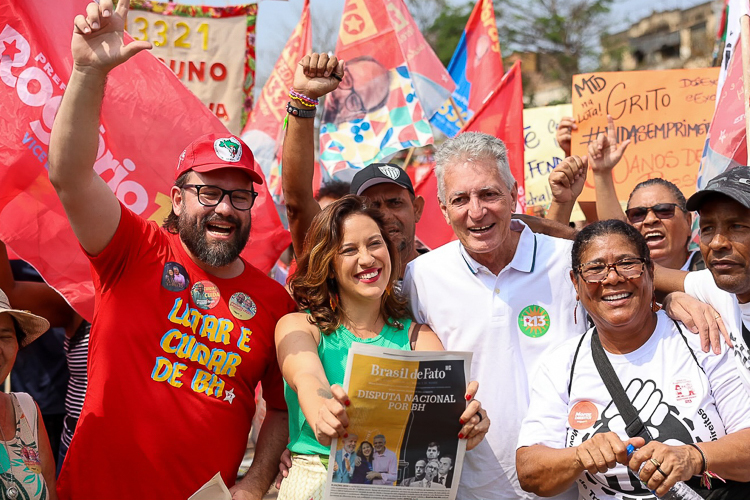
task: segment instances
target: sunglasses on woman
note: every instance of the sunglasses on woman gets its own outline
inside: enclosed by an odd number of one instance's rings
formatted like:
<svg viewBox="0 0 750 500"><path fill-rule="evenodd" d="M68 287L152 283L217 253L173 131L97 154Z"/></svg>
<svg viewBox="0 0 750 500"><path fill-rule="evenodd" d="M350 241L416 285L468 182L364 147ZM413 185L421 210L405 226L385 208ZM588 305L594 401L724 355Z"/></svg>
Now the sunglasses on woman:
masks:
<svg viewBox="0 0 750 500"><path fill-rule="evenodd" d="M676 208L682 209L679 205L672 203L661 203L650 207L636 207L630 208L625 211L627 217L631 224L643 222L647 216L649 210L651 210L658 219L669 219L674 217Z"/></svg>

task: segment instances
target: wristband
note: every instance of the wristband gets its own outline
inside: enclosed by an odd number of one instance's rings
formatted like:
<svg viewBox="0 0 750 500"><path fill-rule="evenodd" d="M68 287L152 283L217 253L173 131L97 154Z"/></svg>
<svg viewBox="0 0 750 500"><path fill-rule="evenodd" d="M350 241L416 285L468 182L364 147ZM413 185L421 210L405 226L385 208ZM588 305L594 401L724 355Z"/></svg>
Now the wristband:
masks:
<svg viewBox="0 0 750 500"><path fill-rule="evenodd" d="M701 448L697 444L693 443L688 443L688 445L698 450L701 456L702 460L702 467L700 475L701 477L700 485L710 490L711 488L711 479L714 478L721 480L722 482L726 482L725 480L716 474L708 470L708 462L707 458Z"/></svg>
<svg viewBox="0 0 750 500"><path fill-rule="evenodd" d="M294 116L302 118L314 118L316 114L316 109L302 109L292 106L291 102L288 102L286 108L287 113Z"/></svg>

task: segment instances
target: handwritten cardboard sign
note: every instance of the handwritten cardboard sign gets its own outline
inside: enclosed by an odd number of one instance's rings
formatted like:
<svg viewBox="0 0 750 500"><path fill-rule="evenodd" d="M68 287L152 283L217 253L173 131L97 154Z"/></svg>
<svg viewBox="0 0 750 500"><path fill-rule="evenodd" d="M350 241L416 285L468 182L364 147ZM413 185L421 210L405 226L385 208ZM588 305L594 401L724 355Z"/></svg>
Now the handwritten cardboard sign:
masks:
<svg viewBox="0 0 750 500"><path fill-rule="evenodd" d="M572 116L572 106L568 104L560 104L562 105L523 109L524 127L524 166L526 201L527 206L536 206L540 205L548 207L551 202L551 194L548 182L549 175L556 166L564 160L565 154L556 141L556 129L562 117Z"/></svg>
<svg viewBox="0 0 750 500"><path fill-rule="evenodd" d="M661 177L675 183L687 197L694 192L703 147L714 110L718 68L623 72L606 72L577 75L573 77L573 114L579 129L572 134L572 154L583 155L587 153L587 146L606 130L608 113L615 120L618 142L630 139L631 143L622 159L613 172L618 198L625 201L637 184L650 178ZM593 178L591 174L578 201L595 201Z"/></svg>

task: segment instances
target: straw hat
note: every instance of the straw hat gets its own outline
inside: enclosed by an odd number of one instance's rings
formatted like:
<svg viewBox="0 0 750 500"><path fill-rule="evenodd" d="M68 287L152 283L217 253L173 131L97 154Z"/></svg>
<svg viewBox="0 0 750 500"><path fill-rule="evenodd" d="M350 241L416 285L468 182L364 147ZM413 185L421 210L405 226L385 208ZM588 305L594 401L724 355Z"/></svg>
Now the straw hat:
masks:
<svg viewBox="0 0 750 500"><path fill-rule="evenodd" d="M50 328L49 322L45 319L39 316L33 314L28 311L13 309L10 305L7 295L0 289L0 314L7 313L14 317L17 321L26 335L22 344L18 347L23 347L27 345L44 333Z"/></svg>

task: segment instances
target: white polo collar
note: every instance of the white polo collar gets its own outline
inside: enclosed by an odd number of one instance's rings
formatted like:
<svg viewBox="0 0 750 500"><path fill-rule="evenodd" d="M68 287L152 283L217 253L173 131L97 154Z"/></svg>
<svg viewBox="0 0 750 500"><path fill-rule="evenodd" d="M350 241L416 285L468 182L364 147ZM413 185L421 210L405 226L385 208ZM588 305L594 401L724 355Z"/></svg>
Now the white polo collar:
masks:
<svg viewBox="0 0 750 500"><path fill-rule="evenodd" d="M513 258L509 265L513 268L521 272L533 272L535 266L537 245L537 240L536 236L527 225L520 221L516 220L511 220L510 227L512 231L516 231L521 230L519 241ZM493 274L487 267L479 263L469 255L464 246L459 241L459 252L470 270L475 276L479 271L483 272Z"/></svg>

